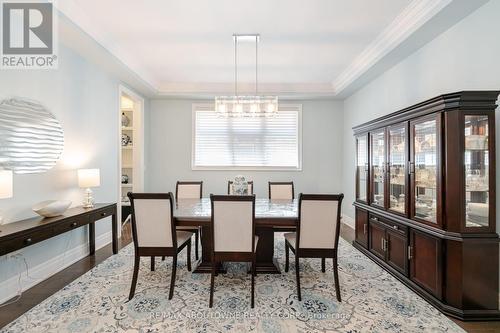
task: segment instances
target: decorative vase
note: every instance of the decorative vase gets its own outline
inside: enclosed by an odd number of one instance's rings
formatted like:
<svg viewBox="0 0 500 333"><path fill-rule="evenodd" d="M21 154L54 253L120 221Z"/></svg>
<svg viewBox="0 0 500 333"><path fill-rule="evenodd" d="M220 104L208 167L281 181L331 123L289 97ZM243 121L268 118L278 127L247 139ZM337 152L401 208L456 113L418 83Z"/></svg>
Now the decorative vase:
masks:
<svg viewBox="0 0 500 333"><path fill-rule="evenodd" d="M127 146L131 143L131 139L129 135L123 133L121 139L122 146Z"/></svg>
<svg viewBox="0 0 500 333"><path fill-rule="evenodd" d="M245 177L241 175L239 175L235 177L233 183L233 189L234 195L248 195L248 182L247 182Z"/></svg>
<svg viewBox="0 0 500 333"><path fill-rule="evenodd" d="M128 184L129 180L129 176L127 174L123 174L121 177L121 183L124 184Z"/></svg>
<svg viewBox="0 0 500 333"><path fill-rule="evenodd" d="M123 127L125 127L129 126L130 122L130 119L124 114L126 113L122 113L121 119L121 123Z"/></svg>

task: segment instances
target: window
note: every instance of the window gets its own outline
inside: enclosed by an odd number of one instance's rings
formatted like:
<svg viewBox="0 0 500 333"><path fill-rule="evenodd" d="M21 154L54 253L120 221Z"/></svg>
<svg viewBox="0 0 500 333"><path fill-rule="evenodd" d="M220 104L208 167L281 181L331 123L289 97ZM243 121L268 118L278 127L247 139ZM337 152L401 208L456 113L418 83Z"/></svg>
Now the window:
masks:
<svg viewBox="0 0 500 333"><path fill-rule="evenodd" d="M220 170L234 169L243 170L268 169L281 170L301 170L301 105L280 105L280 109L276 117L270 118L222 118L216 115L213 109L214 105L204 104L193 104L193 135L192 166L193 170L203 170L207 169Z"/></svg>

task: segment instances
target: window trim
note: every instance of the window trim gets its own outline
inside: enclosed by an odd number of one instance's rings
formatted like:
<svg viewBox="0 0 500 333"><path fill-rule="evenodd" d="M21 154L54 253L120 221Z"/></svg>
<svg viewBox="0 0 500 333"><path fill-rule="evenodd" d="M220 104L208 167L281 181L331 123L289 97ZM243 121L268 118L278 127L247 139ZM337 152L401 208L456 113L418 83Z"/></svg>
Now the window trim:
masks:
<svg viewBox="0 0 500 333"><path fill-rule="evenodd" d="M297 130L298 144L298 167L287 167L265 166L253 166L249 167L241 166L195 166L196 126L196 111L214 112L214 103L193 103L192 107L191 149L191 170L194 171L290 171L301 172L302 170L302 127L302 104L279 104L279 109L289 109L298 112L298 126Z"/></svg>

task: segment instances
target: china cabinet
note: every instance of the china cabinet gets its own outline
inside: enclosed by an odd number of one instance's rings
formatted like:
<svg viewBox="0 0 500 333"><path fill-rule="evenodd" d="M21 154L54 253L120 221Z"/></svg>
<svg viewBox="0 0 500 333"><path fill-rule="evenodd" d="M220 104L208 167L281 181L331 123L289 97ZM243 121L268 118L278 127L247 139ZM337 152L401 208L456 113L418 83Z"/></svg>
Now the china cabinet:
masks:
<svg viewBox="0 0 500 333"><path fill-rule="evenodd" d="M495 180L495 113L498 91L464 91L439 96L358 126L353 128L356 141L356 164L355 235L354 246L446 314L465 320L489 320L500 319L498 307L499 273L499 238L496 233Z"/></svg>

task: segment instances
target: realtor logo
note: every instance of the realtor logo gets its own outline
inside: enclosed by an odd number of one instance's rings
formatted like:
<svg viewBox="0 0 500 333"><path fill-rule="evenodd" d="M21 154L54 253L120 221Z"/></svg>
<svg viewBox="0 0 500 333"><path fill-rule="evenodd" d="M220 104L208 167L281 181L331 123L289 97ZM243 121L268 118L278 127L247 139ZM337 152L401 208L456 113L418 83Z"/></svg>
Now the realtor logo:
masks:
<svg viewBox="0 0 500 333"><path fill-rule="evenodd" d="M57 68L57 55L55 51L57 45L55 23L54 6L53 2L49 2L42 0L33 0L29 2L11 1L6 0L1 2L1 16L2 20L1 65L1 69L46 69Z"/></svg>

